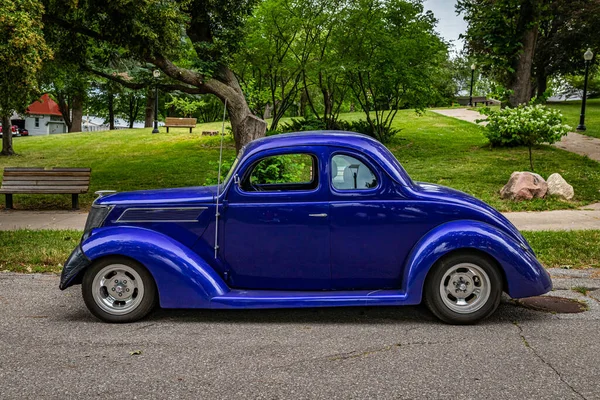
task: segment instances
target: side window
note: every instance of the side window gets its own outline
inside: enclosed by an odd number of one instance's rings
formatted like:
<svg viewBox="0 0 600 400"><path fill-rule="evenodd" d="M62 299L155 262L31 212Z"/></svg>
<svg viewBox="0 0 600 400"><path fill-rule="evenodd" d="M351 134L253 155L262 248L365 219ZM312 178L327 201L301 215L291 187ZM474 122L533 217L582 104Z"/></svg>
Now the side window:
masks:
<svg viewBox="0 0 600 400"><path fill-rule="evenodd" d="M318 185L318 171L317 160L315 156L303 153L289 154L267 157L262 159L252 167L252 171L247 175L242 184L242 189L249 192L258 191L293 191L310 190L315 189Z"/></svg>
<svg viewBox="0 0 600 400"><path fill-rule="evenodd" d="M335 189L342 190L366 190L377 186L377 179L375 175L367 165L353 157L345 155L336 155L332 157L331 166L331 170L332 184Z"/></svg>
<svg viewBox="0 0 600 400"><path fill-rule="evenodd" d="M35 121L35 127L38 128L39 126L39 119L37 116L34 121Z"/></svg>

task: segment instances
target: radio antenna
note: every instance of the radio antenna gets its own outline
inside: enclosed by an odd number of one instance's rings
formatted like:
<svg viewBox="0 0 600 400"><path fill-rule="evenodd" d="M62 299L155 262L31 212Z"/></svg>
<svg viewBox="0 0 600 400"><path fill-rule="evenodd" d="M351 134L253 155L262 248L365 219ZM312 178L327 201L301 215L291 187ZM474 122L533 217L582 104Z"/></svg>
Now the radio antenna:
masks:
<svg viewBox="0 0 600 400"><path fill-rule="evenodd" d="M215 260L218 256L218 248L219 250L218 241L218 230L220 213L219 210L219 201L221 185L221 171L222 159L224 136L224 131L226 114L227 106L227 98L225 98L223 115L221 135L220 148L218 170L218 179L216 200L215 221L215 237L214 254Z"/></svg>

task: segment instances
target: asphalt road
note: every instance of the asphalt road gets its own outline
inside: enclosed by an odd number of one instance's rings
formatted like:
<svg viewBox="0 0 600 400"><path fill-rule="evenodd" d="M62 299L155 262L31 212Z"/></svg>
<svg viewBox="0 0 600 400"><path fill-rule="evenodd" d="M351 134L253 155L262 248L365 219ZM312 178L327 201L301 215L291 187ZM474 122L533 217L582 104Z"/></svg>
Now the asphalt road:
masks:
<svg viewBox="0 0 600 400"><path fill-rule="evenodd" d="M590 310L580 314L556 314L531 311L506 300L493 317L480 325L462 327L440 324L423 307L244 311L160 310L142 322L125 325L113 325L97 322L85 309L78 286L59 292L57 276L0 273L0 399L93 398L130 399L227 399L339 398L344 399L389 398L472 399L600 399L600 291L587 297L570 291L560 291L553 294L579 297L589 303ZM142 354L129 355L138 349Z"/></svg>

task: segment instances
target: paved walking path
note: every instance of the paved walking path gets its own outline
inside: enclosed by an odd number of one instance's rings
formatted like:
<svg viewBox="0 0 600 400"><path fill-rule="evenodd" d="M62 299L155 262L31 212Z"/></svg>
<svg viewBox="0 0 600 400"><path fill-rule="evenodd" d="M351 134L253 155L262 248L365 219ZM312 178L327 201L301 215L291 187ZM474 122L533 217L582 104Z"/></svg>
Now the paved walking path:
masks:
<svg viewBox="0 0 600 400"><path fill-rule="evenodd" d="M569 132L560 142L554 144L554 146L570 152L589 157L589 158L600 162L600 139L595 138L573 132ZM446 116L451 117L473 123L477 123L477 120L485 119L487 117L474 110L460 108L462 109L446 109L430 110L436 113ZM485 121L479 124L485 125Z"/></svg>
<svg viewBox="0 0 600 400"><path fill-rule="evenodd" d="M600 230L600 203L585 206L578 210L564 210L537 212L512 212L503 214L520 230L534 231L547 230ZM63 211L0 211L0 230L31 229L35 230L44 229L66 229L83 230L88 213Z"/></svg>

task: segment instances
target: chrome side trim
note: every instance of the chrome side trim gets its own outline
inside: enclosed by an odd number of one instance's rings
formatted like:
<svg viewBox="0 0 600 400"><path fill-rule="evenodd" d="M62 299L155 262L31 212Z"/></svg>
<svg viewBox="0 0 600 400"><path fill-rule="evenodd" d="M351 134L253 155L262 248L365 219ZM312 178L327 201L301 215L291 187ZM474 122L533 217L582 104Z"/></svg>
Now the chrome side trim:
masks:
<svg viewBox="0 0 600 400"><path fill-rule="evenodd" d="M179 207L143 208L137 208L133 207L131 208L126 208L123 212L115 222L118 223L133 223L156 222L198 222L197 218L201 215L202 212L209 207ZM195 219L131 219L127 219L126 214L130 211L161 211L159 210L172 211L184 211L197 210L199 211Z"/></svg>

